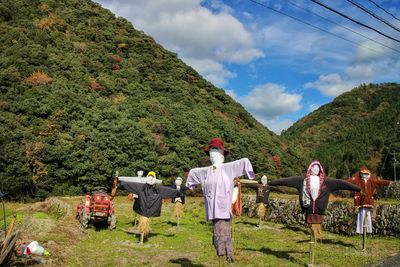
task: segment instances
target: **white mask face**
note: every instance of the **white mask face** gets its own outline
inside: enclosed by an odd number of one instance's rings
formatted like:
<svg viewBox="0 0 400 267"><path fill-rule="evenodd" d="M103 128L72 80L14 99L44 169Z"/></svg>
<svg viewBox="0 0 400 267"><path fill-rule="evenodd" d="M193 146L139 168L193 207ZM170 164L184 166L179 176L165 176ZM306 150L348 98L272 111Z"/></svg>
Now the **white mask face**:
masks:
<svg viewBox="0 0 400 267"><path fill-rule="evenodd" d="M320 171L320 168L318 164L316 164L312 166L311 169L311 175L318 175Z"/></svg>
<svg viewBox="0 0 400 267"><path fill-rule="evenodd" d="M147 176L147 178L146 183L150 185L154 185L156 181L156 177L152 176Z"/></svg>
<svg viewBox="0 0 400 267"><path fill-rule="evenodd" d="M263 177L262 175L261 182L264 186L267 185L267 176L264 175Z"/></svg>
<svg viewBox="0 0 400 267"><path fill-rule="evenodd" d="M182 182L182 179L176 179L175 182L176 187L177 186L181 186Z"/></svg>
<svg viewBox="0 0 400 267"><path fill-rule="evenodd" d="M138 172L137 170L137 175L138 177L142 177L143 175L143 170L139 170Z"/></svg>
<svg viewBox="0 0 400 267"><path fill-rule="evenodd" d="M210 160L213 165L219 165L223 163L224 161L224 156L223 151L217 148L213 148L209 150L209 154Z"/></svg>
<svg viewBox="0 0 400 267"><path fill-rule="evenodd" d="M366 180L369 179L370 175L365 173L361 173L361 178Z"/></svg>

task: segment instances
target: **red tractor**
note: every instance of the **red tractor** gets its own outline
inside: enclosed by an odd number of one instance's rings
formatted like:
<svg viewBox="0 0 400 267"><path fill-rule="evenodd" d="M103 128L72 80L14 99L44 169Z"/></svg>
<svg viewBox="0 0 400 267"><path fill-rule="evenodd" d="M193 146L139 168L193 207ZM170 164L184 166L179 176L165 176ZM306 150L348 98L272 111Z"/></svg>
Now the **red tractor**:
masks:
<svg viewBox="0 0 400 267"><path fill-rule="evenodd" d="M76 216L79 221L84 228L87 228L89 223L92 222L98 224L107 224L110 230L116 228L116 218L115 211L113 207L112 197L107 193L107 189L103 187L96 187L82 199L82 202L77 206L76 211Z"/></svg>

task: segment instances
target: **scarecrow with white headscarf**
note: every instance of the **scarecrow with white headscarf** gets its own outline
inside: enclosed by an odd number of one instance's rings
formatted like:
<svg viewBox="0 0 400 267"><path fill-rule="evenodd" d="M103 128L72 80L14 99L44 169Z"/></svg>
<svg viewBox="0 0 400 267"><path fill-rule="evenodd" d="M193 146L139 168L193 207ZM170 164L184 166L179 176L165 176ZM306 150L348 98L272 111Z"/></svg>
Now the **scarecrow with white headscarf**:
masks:
<svg viewBox="0 0 400 267"><path fill-rule="evenodd" d="M310 265L313 265L314 255L314 244L317 239L322 240L322 234L321 225L323 221L325 211L328 205L329 197L332 192L338 190L345 190L358 191L362 190L357 186L343 180L325 177L325 173L321 164L319 161L312 161L308 168L305 176L297 176L274 180L269 185L294 187L298 190L301 208L304 213L305 211L306 222L310 227L311 240L310 241Z"/></svg>
<svg viewBox="0 0 400 267"><path fill-rule="evenodd" d="M189 188L184 185L182 185L182 179L181 177L177 177L174 184L175 185L170 186L180 192L180 196L178 197L173 197L171 202L175 204L174 208L173 217L175 217L177 220L177 226L179 226L179 222L181 217L183 217L183 204L185 204L185 193Z"/></svg>
<svg viewBox="0 0 400 267"><path fill-rule="evenodd" d="M232 198L234 186L234 178L245 175L251 179L254 179L254 172L249 159L245 158L224 164L225 156L230 152L224 148L223 140L219 138L213 138L208 146L203 151L209 155L212 165L208 167L190 169L187 180L186 186L192 189L198 184L201 184L205 201L206 219L213 222L213 241L219 260L220 267L223 263L223 259L224 255L229 264L233 262L233 248L231 236L232 202Z"/></svg>
<svg viewBox="0 0 400 267"><path fill-rule="evenodd" d="M389 185L391 181L381 179L370 171L367 167L364 166L360 168L359 172L354 173L350 179L348 179L349 182L358 186L361 188L361 192L356 192L354 195L354 207L358 209L358 214L356 232L359 234L363 234L363 249L365 249L366 233L372 233L372 219L371 212L374 207L374 195L377 189Z"/></svg>
<svg viewBox="0 0 400 267"><path fill-rule="evenodd" d="M128 191L137 195L138 197L135 201L133 205L133 210L140 215L138 227L138 231L141 235L140 240L140 244L144 244L143 243L144 236L146 236L151 232L149 217L158 217L161 215L162 199L165 198L179 197L181 193L177 190L166 186L162 186L156 183L156 174L154 171L150 171L147 175L146 183L129 182L125 181L121 181L120 184L123 187Z"/></svg>

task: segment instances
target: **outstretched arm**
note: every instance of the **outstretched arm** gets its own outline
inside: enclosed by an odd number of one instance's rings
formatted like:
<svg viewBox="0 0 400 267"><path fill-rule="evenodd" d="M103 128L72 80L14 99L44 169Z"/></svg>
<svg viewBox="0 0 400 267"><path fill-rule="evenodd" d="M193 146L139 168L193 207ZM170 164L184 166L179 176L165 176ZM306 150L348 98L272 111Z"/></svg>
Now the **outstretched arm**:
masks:
<svg viewBox="0 0 400 267"><path fill-rule="evenodd" d="M133 193L137 195L142 191L145 184L144 183L126 182L125 183L124 181L119 184L126 189L128 191Z"/></svg>
<svg viewBox="0 0 400 267"><path fill-rule="evenodd" d="M279 193L284 193L286 192L278 187L273 186L269 186L269 190L272 191L281 192Z"/></svg>
<svg viewBox="0 0 400 267"><path fill-rule="evenodd" d="M201 168L195 168L190 170L187 179L186 184L185 184L188 188L193 189L194 189L195 185L199 184L206 178L207 174L208 171L210 167L203 167Z"/></svg>
<svg viewBox="0 0 400 267"><path fill-rule="evenodd" d="M246 175L249 179L254 179L255 177L254 171L250 161L248 158L243 158L232 162L226 163L225 163L221 166L223 166L225 171L231 179L242 176Z"/></svg>
<svg viewBox="0 0 400 267"><path fill-rule="evenodd" d="M162 198L171 198L180 197L181 195L181 193L176 189L174 189L170 187L162 186L158 186L157 188L161 191L159 191Z"/></svg>
<svg viewBox="0 0 400 267"><path fill-rule="evenodd" d="M245 188L249 188L255 190L256 190L261 186L257 183L241 183L241 186Z"/></svg>
<svg viewBox="0 0 400 267"><path fill-rule="evenodd" d="M358 186L344 180L329 178L325 178L325 182L328 187L333 191L338 190L348 190L360 192L361 190L362 189Z"/></svg>
<svg viewBox="0 0 400 267"><path fill-rule="evenodd" d="M374 186L379 187L389 186L388 185L393 181L386 180L382 180L374 179L372 180L371 181L373 185L374 183Z"/></svg>
<svg viewBox="0 0 400 267"><path fill-rule="evenodd" d="M295 188L299 190L301 190L305 176L293 176L291 177L278 179L273 181L269 183L269 185L276 186L286 186Z"/></svg>

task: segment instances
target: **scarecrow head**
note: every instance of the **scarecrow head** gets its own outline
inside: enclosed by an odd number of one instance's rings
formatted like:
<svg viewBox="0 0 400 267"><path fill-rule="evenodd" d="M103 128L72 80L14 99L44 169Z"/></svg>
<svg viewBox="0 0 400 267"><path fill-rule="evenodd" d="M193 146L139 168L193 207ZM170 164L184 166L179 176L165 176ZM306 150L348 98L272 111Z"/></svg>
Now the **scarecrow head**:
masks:
<svg viewBox="0 0 400 267"><path fill-rule="evenodd" d="M370 178L371 174L370 170L368 170L368 168L364 166L362 167L361 167L359 171L360 173L360 177L365 180L368 180Z"/></svg>
<svg viewBox="0 0 400 267"><path fill-rule="evenodd" d="M156 181L156 173L153 171L151 171L147 174L146 179L147 177L146 182L146 183L150 185L154 185Z"/></svg>
<svg viewBox="0 0 400 267"><path fill-rule="evenodd" d="M181 187L182 182L182 178L181 177L177 177L175 181L175 185L179 187L180 185Z"/></svg>
<svg viewBox="0 0 400 267"><path fill-rule="evenodd" d="M261 182L263 186L266 186L267 184L267 176L265 175L263 175L261 179Z"/></svg>
<svg viewBox="0 0 400 267"><path fill-rule="evenodd" d="M211 163L214 165L219 165L223 163L227 154L229 154L229 151L224 148L224 144L222 139L220 138L213 138L208 146L204 148L204 152L208 153L210 158Z"/></svg>
<svg viewBox="0 0 400 267"><path fill-rule="evenodd" d="M308 177L312 175L317 176L319 176L321 178L325 178L325 174L322 166L320 162L315 160L316 161L311 162L311 163L308 168L306 175Z"/></svg>

